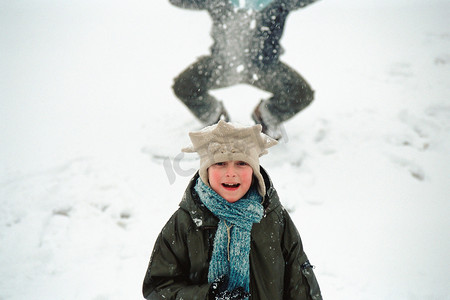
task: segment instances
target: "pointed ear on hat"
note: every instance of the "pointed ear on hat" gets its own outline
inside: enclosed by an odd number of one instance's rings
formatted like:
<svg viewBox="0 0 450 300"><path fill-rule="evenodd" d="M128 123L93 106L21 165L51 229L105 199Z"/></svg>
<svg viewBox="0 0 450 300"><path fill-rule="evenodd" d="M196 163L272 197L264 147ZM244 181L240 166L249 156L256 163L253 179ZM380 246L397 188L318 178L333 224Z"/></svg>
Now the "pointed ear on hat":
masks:
<svg viewBox="0 0 450 300"><path fill-rule="evenodd" d="M278 141L265 134L261 132L260 134L261 138L261 145L262 145L261 149L263 149L263 150L259 156L261 157L262 156L269 153L267 149L278 144Z"/></svg>
<svg viewBox="0 0 450 300"><path fill-rule="evenodd" d="M182 148L181 151L187 153L194 153L196 152L193 145L189 145L189 146Z"/></svg>

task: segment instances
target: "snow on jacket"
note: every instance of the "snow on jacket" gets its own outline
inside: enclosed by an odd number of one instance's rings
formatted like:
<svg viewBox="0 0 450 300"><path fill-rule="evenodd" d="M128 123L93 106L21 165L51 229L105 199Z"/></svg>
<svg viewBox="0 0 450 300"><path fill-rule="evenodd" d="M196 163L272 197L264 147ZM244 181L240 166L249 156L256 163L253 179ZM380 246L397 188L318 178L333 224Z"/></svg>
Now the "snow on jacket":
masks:
<svg viewBox="0 0 450 300"><path fill-rule="evenodd" d="M143 294L146 299L172 299L207 300L210 285L207 281L207 277L218 220L200 201L193 188L198 177L198 173L191 179L178 209L166 224L158 237L152 254L143 285ZM282 207L277 194L266 172L260 168L268 188L263 201L265 209L265 214L261 222L253 225L251 236L250 267L250 299L257 300L301 300L322 299L319 287L311 266L304 251L299 234L287 211Z"/></svg>
<svg viewBox="0 0 450 300"><path fill-rule="evenodd" d="M269 4L259 11L255 10L238 9L228 0L168 0L174 5L184 8L203 10L207 10L211 17L213 22L211 34L214 42L211 48L212 55L217 59L224 62L224 67L231 67L241 65L248 67L255 65L261 67L279 59L283 51L280 43L286 19L290 11L303 7L318 0L274 0Z"/></svg>

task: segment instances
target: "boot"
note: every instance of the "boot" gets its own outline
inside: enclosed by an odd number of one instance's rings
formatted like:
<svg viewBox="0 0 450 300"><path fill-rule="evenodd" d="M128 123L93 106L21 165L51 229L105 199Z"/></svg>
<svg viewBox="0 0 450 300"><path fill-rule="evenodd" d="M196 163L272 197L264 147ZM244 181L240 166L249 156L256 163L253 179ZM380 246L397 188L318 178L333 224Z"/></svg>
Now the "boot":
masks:
<svg viewBox="0 0 450 300"><path fill-rule="evenodd" d="M222 102L220 101L219 100L219 105L217 109L213 113L208 116L206 120L202 120L205 126L208 126L213 125L217 123L221 120L223 120L227 122L231 121L230 120L228 113L225 108Z"/></svg>
<svg viewBox="0 0 450 300"><path fill-rule="evenodd" d="M280 140L282 137L282 132L281 128L280 123L276 121L276 120L267 109L267 107L262 99L261 101L255 108L252 114L252 118L256 124L261 124L263 133L271 137L276 140Z"/></svg>

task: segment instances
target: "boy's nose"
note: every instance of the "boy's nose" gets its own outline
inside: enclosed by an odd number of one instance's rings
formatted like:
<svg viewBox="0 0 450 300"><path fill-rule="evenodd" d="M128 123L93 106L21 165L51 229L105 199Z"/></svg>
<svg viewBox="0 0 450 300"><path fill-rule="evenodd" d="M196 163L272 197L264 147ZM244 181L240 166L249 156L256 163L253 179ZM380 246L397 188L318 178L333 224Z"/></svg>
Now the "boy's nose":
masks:
<svg viewBox="0 0 450 300"><path fill-rule="evenodd" d="M226 176L229 177L235 177L236 175L235 169L234 166L227 166L226 172Z"/></svg>

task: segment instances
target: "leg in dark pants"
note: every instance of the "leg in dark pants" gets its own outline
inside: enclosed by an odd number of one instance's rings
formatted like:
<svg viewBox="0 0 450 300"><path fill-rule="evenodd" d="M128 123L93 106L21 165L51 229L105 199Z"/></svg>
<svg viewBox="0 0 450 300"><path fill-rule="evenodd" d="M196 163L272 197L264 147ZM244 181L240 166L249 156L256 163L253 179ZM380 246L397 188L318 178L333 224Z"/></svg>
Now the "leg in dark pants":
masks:
<svg viewBox="0 0 450 300"><path fill-rule="evenodd" d="M309 105L314 100L314 92L310 86L303 77L294 70L282 62L277 62L258 72L258 80L252 80L248 83L261 89L273 93L272 97L260 103L266 108L264 108L272 118L272 123L279 124L289 119Z"/></svg>
<svg viewBox="0 0 450 300"><path fill-rule="evenodd" d="M210 125L216 123L222 115L227 119L228 117L226 112L223 107L222 103L220 102L207 92L211 89L218 88L226 86L226 83L221 79L222 75L220 66L211 56L204 56L181 73L174 81L173 89L175 94L204 125Z"/></svg>

